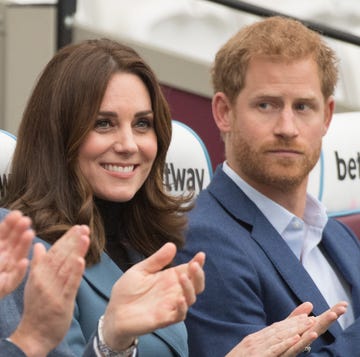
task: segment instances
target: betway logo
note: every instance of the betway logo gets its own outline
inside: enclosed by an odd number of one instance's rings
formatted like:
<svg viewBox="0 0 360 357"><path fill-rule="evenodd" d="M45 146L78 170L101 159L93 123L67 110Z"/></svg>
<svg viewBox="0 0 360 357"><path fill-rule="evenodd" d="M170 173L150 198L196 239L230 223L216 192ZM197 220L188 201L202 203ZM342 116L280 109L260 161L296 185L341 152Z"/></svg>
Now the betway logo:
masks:
<svg viewBox="0 0 360 357"><path fill-rule="evenodd" d="M203 189L204 179L205 170L197 168L175 168L174 163L166 163L164 173L164 179L166 187L168 191L195 191L199 192Z"/></svg>
<svg viewBox="0 0 360 357"><path fill-rule="evenodd" d="M358 151L357 156L348 159L340 157L337 151L335 151L335 157L337 170L337 174L338 180L342 181L348 177L349 179L354 180L357 178L360 178L360 154Z"/></svg>

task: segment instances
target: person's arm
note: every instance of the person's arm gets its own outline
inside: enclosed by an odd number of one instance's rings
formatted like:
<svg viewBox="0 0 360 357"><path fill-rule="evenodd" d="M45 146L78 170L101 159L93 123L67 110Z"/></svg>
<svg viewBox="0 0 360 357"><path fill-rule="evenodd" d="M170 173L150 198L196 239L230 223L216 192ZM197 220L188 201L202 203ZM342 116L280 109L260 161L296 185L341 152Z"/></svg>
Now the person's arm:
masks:
<svg viewBox="0 0 360 357"><path fill-rule="evenodd" d="M204 290L205 279L203 269L205 258L204 253L198 253L190 262L163 270L173 259L176 253L175 244L167 243L153 255L126 271L113 287L111 297L103 318L102 335L107 346L116 351L123 351L133 344L136 337L184 320L189 307L196 301L196 295Z"/></svg>
<svg viewBox="0 0 360 357"><path fill-rule="evenodd" d="M279 322L273 324L245 337L242 341L229 352L225 357L245 357L250 356L273 357L296 357L319 336L325 332L333 322L346 312L347 302L340 302L319 316L317 317L308 317L312 310L312 303L306 302L295 308L288 318Z"/></svg>
<svg viewBox="0 0 360 357"><path fill-rule="evenodd" d="M263 329L275 322L284 319L291 309L296 307L297 300L289 288L279 276L276 269L256 243L245 230L243 234L240 229L231 231L227 228L228 224L203 223L198 216L192 220L185 248L178 256L177 262L185 261L202 246L206 252L208 258L205 267L207 282L205 291L190 309L185 322L188 329L189 347L189 355L196 357L206 356L209 351L218 356L224 356L237 346L246 337ZM319 345L328 345L329 334L317 338L312 344L313 349L319 350ZM342 341L337 338L331 347L337 352L342 350L334 346ZM236 240L227 238L231 234L240 238ZM346 349L350 351L355 344L351 343ZM340 336L347 335L345 330ZM222 343L217 343L220 337Z"/></svg>
<svg viewBox="0 0 360 357"><path fill-rule="evenodd" d="M9 341L5 339L0 339L0 357L10 357L8 356L15 357L27 357L21 349L14 344Z"/></svg>
<svg viewBox="0 0 360 357"><path fill-rule="evenodd" d="M137 264L126 272L113 287L112 296L104 317L104 340L114 349L124 350L131 345L135 337L175 323L184 320L188 307L196 300L196 295L204 290L204 273L202 268L204 264L205 257L204 253L199 253L188 263L163 270L173 259L177 250L174 244L168 243L152 256ZM83 262L78 266L79 260L73 260L76 248L70 246L71 239L66 243L63 238L53 245L47 254L41 245L36 244L30 272L26 285L24 295L24 314L18 328L10 337L11 341L29 357L34 356L45 356L48 351L57 345L68 328L73 312L75 294L79 281L74 277L80 277L83 270ZM94 348L94 338L88 342L83 356L100 356ZM60 293L65 291L62 285L68 285L69 293L64 295ZM76 279L72 283L64 278L72 276ZM46 316L52 316L51 321L46 320ZM68 231L67 236L72 237ZM61 277L66 280L57 279Z"/></svg>
<svg viewBox="0 0 360 357"><path fill-rule="evenodd" d="M20 322L13 334L9 337L10 341L23 351L27 357L40 357L45 356L60 343L68 329L72 318L75 298L85 266L84 258L89 245L89 228L85 226L74 226L46 252L45 247L39 243L35 244L29 277L26 283L24 294L24 311Z"/></svg>
<svg viewBox="0 0 360 357"><path fill-rule="evenodd" d="M28 260L27 258L32 241L34 237L34 232L30 229L31 221L28 217L23 216L20 211L13 211L6 215L2 222L0 224L0 299L13 291L21 282L25 276L28 265Z"/></svg>

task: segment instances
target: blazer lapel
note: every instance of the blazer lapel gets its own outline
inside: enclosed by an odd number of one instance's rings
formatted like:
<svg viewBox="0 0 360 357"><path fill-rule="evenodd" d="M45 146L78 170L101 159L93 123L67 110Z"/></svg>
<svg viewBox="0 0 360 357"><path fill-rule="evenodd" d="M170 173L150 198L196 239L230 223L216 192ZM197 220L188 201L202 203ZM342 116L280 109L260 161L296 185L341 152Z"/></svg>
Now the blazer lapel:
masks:
<svg viewBox="0 0 360 357"><path fill-rule="evenodd" d="M181 322L181 324L177 324L168 326L167 328L156 330L152 333L156 335L166 343L176 352L179 357L184 357L184 351L187 351L188 348L186 340L184 337L186 335L186 331L184 326ZM184 329L183 333L179 333L179 329L183 329Z"/></svg>
<svg viewBox="0 0 360 357"><path fill-rule="evenodd" d="M218 168L209 187L210 191L223 206L238 220L252 228L250 228L251 235L267 256L289 287L301 302L309 301L314 305L313 314L318 315L330 308L327 303L311 278L283 239L274 228L257 207L223 171ZM334 323L328 330L335 336L342 332L339 323Z"/></svg>
<svg viewBox="0 0 360 357"><path fill-rule="evenodd" d="M326 252L333 261L344 278L350 285L352 293L352 305L355 318L360 317L360 288L358 282L360 271L360 246L357 238L355 236L353 240L347 239L345 240L341 238L346 234L343 227L338 223L331 219L330 219L324 231L323 239L321 243Z"/></svg>
<svg viewBox="0 0 360 357"><path fill-rule="evenodd" d="M123 273L123 272L111 259L107 254L103 252L100 259L102 260L98 263L85 270L84 278L91 286L108 300L110 299L111 291L113 286ZM129 257L131 261L135 264L139 262L145 258L143 255L128 247L127 252Z"/></svg>
<svg viewBox="0 0 360 357"><path fill-rule="evenodd" d="M101 295L107 300L111 299L110 298L111 292L113 286L123 273L119 267L112 261L106 253L102 253L101 258L101 262L86 269L84 275L84 279Z"/></svg>
<svg viewBox="0 0 360 357"><path fill-rule="evenodd" d="M329 306L310 276L293 253L286 243L267 220L264 216L258 215L256 220L252 234L253 237L258 243L261 248L272 262L276 269L286 282L290 288L301 302L310 301L313 305L313 313L316 317L329 308ZM329 331L335 336L342 332L340 325L336 322L330 326Z"/></svg>

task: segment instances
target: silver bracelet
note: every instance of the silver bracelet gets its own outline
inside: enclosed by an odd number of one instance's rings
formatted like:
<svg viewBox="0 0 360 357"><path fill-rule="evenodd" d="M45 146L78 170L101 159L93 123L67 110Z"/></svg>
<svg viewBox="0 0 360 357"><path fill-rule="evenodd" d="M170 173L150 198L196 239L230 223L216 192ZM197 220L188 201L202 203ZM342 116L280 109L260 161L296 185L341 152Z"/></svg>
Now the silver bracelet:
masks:
<svg viewBox="0 0 360 357"><path fill-rule="evenodd" d="M103 329L103 321L104 315L102 315L99 320L97 337L97 346L100 352L106 357L135 357L136 355L138 342L138 338L135 338L135 339L131 346L126 349L127 350L120 351L116 351L106 344L104 340L102 331Z"/></svg>

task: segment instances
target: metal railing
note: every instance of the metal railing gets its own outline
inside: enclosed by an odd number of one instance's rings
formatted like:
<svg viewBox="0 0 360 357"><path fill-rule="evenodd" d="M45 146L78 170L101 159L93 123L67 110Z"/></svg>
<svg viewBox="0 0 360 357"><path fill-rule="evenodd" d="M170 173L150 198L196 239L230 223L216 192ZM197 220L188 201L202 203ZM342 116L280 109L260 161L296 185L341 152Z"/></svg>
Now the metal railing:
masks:
<svg viewBox="0 0 360 357"><path fill-rule="evenodd" d="M57 7L57 50L64 46L72 42L72 33L73 17L75 13L76 9L77 1L75 0L58 0Z"/></svg>
<svg viewBox="0 0 360 357"><path fill-rule="evenodd" d="M344 31L325 25L316 22L298 18L290 15L252 4L239 0L205 0L207 1L215 3L234 9L262 17L268 17L277 15L280 16L285 16L300 21L310 28L322 34L322 35L333 39L360 46L360 37L345 31ZM72 19L76 9L77 0L58 0L57 37L57 47L59 48L71 42L72 38Z"/></svg>
<svg viewBox="0 0 360 357"><path fill-rule="evenodd" d="M265 8L260 6L254 5L244 1L236 0L207 0L207 1L223 5L230 8L245 12L262 17L279 16L283 16L297 20L301 22L308 27L320 33L324 36L359 46L360 46L360 37L350 33L321 24L311 21L302 19L276 11Z"/></svg>

